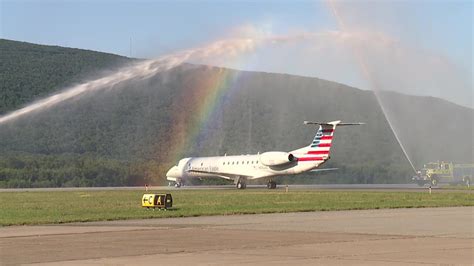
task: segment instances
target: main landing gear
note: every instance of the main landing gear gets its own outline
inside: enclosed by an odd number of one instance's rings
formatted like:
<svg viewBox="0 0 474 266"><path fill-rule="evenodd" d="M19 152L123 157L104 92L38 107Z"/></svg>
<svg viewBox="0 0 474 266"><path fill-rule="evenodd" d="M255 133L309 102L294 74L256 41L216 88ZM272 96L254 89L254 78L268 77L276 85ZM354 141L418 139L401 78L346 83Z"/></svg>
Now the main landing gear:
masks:
<svg viewBox="0 0 474 266"><path fill-rule="evenodd" d="M270 181L272 180L268 181L267 186L268 189L276 189L277 185L275 181Z"/></svg>
<svg viewBox="0 0 474 266"><path fill-rule="evenodd" d="M237 189L245 189L246 187L246 178L239 178L235 180L235 184Z"/></svg>
<svg viewBox="0 0 474 266"><path fill-rule="evenodd" d="M245 189L246 187L246 183L244 182L238 182L236 186L238 189Z"/></svg>

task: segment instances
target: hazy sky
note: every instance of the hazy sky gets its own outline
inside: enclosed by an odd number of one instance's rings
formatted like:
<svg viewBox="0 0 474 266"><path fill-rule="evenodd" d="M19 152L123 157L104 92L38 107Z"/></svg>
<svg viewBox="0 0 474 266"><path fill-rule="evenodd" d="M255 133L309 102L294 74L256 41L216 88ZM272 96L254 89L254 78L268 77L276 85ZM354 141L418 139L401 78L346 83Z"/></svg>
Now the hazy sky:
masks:
<svg viewBox="0 0 474 266"><path fill-rule="evenodd" d="M320 38L310 43L299 43L291 46L263 47L254 53L243 56L238 64L219 62L223 65L244 69L286 73L320 77L366 89L370 86L361 73L358 61L361 57L367 59L368 68L381 87L406 93L441 97L465 106L473 107L473 85L472 20L473 6L472 1L340 1L333 2L319 1L134 1L10 1L0 0L0 38L95 50L130 56L130 38L132 38L132 57L151 58L175 51L201 46L218 39L238 34L249 28L274 35L282 35L298 32L325 33L330 32L350 32L351 36L338 34L336 38ZM331 6L335 7L341 20L337 19Z"/></svg>

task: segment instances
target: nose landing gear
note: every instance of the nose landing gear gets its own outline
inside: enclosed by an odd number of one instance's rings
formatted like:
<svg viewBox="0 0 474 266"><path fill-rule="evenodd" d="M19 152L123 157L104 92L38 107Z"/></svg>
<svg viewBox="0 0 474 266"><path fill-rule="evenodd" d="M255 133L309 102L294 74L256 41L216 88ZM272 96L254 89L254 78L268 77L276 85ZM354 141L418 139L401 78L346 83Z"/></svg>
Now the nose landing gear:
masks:
<svg viewBox="0 0 474 266"><path fill-rule="evenodd" d="M175 188L179 188L184 185L182 180L177 179L174 183ZM171 186L171 181L170 184Z"/></svg>

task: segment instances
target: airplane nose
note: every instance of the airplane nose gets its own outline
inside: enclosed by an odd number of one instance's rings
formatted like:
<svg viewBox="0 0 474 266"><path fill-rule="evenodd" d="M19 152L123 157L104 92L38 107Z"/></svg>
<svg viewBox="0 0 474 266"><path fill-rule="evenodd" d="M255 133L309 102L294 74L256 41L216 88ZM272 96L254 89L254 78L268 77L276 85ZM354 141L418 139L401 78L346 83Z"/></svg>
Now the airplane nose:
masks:
<svg viewBox="0 0 474 266"><path fill-rule="evenodd" d="M169 169L166 175L167 177L171 177L174 178L179 177L179 172L177 166L174 166L170 169Z"/></svg>

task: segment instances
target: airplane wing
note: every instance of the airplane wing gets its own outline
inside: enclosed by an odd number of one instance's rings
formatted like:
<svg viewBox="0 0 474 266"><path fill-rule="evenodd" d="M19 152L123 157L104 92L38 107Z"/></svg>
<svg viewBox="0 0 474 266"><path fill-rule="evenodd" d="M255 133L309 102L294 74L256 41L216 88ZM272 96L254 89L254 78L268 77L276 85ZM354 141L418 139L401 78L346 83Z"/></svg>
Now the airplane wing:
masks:
<svg viewBox="0 0 474 266"><path fill-rule="evenodd" d="M242 177L246 177L251 180L252 176L239 174L240 175L235 174L225 173L210 171L199 170L193 169L189 169L191 170L185 170L188 172L200 173L205 174L209 174L214 176L218 176L225 179L234 180L235 178Z"/></svg>

